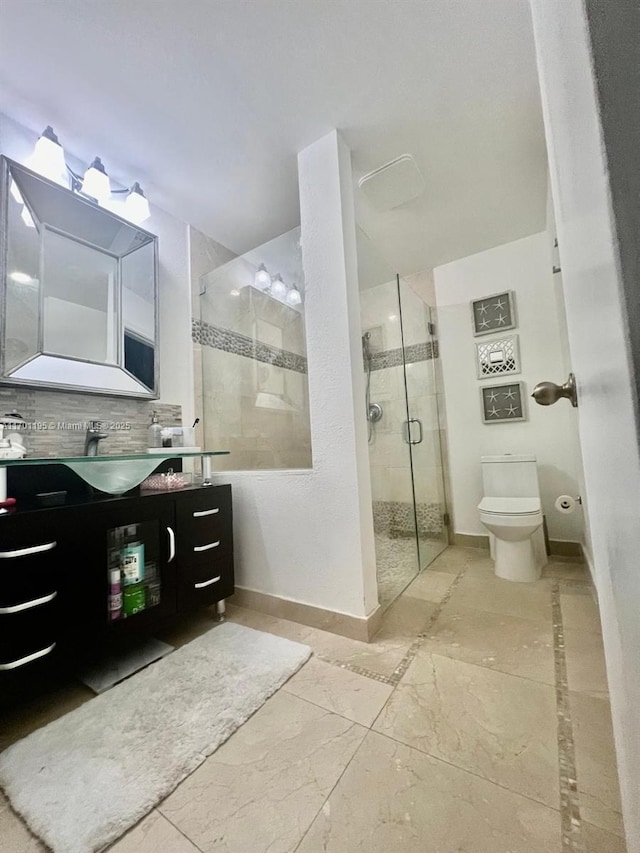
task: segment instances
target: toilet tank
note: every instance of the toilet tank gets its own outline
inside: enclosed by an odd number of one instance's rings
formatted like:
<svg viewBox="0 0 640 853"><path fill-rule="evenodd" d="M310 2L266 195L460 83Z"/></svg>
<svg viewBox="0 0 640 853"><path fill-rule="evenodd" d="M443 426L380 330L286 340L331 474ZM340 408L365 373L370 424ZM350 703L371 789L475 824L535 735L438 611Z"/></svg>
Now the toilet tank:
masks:
<svg viewBox="0 0 640 853"><path fill-rule="evenodd" d="M483 480L484 496L489 497L539 497L539 488L536 459L534 455L515 455L508 454L499 456L481 456L481 464Z"/></svg>

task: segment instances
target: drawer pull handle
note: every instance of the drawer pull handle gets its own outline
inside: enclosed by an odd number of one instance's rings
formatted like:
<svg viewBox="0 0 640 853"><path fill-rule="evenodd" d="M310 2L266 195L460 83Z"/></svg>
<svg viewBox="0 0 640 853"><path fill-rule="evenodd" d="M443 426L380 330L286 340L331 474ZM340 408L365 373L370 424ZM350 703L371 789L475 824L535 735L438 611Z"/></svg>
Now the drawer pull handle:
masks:
<svg viewBox="0 0 640 853"><path fill-rule="evenodd" d="M57 591L54 592L45 596L25 602L15 605L3 607L0 607L0 615L4 615L17 613L23 611L45 604L54 600L57 595Z"/></svg>
<svg viewBox="0 0 640 853"><path fill-rule="evenodd" d="M201 511L197 511L193 512L193 518L203 517L219 513L219 508L215 508L213 509L205 510Z"/></svg>
<svg viewBox="0 0 640 853"><path fill-rule="evenodd" d="M0 551L0 559L8 559L31 555L51 550L56 547L57 543L58 542L54 541L45 544L8 551Z"/></svg>
<svg viewBox="0 0 640 853"><path fill-rule="evenodd" d="M10 662L8 663L0 664L0 671L5 671L18 668L49 654L54 650L56 644L55 642L47 647L24 657Z"/></svg>
<svg viewBox="0 0 640 853"><path fill-rule="evenodd" d="M194 546L194 552L201 552L209 550L217 547L221 544L219 539L218 541L201 546Z"/></svg>
<svg viewBox="0 0 640 853"><path fill-rule="evenodd" d="M217 576L217 577L210 579L206 581L194 584L194 588L201 589L209 586L220 581L222 576Z"/></svg>
<svg viewBox="0 0 640 853"><path fill-rule="evenodd" d="M169 563L172 562L175 557L176 552L175 537L175 533L171 527L167 526L166 528L169 539L169 553L167 562Z"/></svg>

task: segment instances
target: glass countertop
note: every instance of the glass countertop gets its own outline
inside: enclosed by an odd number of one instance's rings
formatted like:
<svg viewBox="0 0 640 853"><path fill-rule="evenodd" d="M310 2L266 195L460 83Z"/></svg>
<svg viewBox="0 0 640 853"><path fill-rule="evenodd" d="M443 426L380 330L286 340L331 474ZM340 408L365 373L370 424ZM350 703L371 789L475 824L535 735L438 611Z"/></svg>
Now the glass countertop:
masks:
<svg viewBox="0 0 640 853"><path fill-rule="evenodd" d="M113 463L125 461L157 460L156 465L165 459L180 458L193 458L229 455L230 451L225 450L207 451L190 451L184 452L177 448L159 448L150 453L63 457L32 457L17 459L4 459L0 457L0 467L6 467L33 465L75 464L108 463Z"/></svg>
<svg viewBox="0 0 640 853"><path fill-rule="evenodd" d="M117 495L123 494L143 482L164 460L180 458L204 458L224 455L228 455L230 451L182 451L178 448L160 448L147 453L112 455L44 458L0 459L0 470L5 476L4 467L21 467L41 465L64 465L71 470L92 487L108 494Z"/></svg>

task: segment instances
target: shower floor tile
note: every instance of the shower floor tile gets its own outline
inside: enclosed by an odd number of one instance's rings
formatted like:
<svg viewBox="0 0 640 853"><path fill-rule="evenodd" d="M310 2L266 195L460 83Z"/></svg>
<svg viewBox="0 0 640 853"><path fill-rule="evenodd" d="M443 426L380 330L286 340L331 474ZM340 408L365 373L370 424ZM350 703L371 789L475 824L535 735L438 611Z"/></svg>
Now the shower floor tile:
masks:
<svg viewBox="0 0 640 853"><path fill-rule="evenodd" d="M420 562L415 539L411 537L403 538L392 538L383 534L376 534L375 541L379 604L385 609L403 592L409 584L419 574L419 563L422 570L431 563L443 549L442 543L437 540L420 539Z"/></svg>

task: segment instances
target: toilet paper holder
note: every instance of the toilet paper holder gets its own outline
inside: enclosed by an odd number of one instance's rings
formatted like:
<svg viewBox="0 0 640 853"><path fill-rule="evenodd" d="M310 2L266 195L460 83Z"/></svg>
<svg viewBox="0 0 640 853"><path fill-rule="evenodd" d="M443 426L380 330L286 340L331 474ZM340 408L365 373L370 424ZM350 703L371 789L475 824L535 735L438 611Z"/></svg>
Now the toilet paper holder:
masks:
<svg viewBox="0 0 640 853"><path fill-rule="evenodd" d="M560 513L571 513L575 510L576 506L582 504L582 499L579 495L575 497L568 495L559 495L554 502L554 506Z"/></svg>

